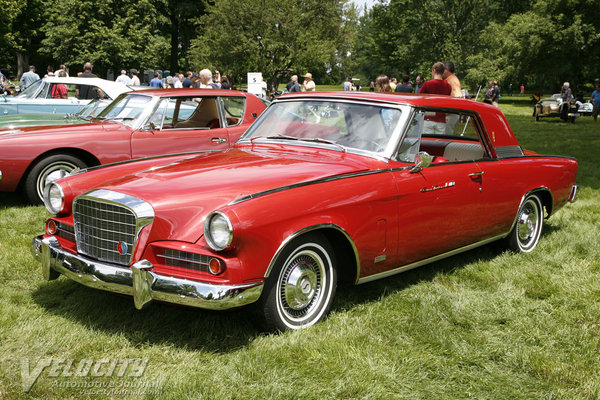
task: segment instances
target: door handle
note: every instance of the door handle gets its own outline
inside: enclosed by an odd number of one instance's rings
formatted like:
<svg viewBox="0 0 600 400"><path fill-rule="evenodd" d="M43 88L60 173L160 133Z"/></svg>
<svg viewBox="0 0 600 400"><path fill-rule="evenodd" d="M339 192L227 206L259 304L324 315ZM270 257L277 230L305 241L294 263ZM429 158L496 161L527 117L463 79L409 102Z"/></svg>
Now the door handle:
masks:
<svg viewBox="0 0 600 400"><path fill-rule="evenodd" d="M479 171L481 172L477 172L471 173L467 176L472 177L478 177L482 176L485 172L483 171Z"/></svg>
<svg viewBox="0 0 600 400"><path fill-rule="evenodd" d="M226 138L222 138L214 137L216 138L212 138L211 141L214 144L221 144L227 142L227 140Z"/></svg>

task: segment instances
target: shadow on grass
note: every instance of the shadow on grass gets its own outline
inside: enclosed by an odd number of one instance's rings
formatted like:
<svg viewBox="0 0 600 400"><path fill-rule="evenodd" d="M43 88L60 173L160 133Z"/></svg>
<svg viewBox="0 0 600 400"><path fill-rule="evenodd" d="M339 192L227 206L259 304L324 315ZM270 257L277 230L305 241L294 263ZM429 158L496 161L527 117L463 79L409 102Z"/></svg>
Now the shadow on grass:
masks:
<svg viewBox="0 0 600 400"><path fill-rule="evenodd" d="M406 289L422 282L431 282L438 276L452 273L474 262L482 261L486 262L491 260L498 256L506 249L502 241L498 241L493 243L426 265L383 279L355 286L349 285L340 286L336 294L335 310L345 310L353 308L356 304L378 301L384 297Z"/></svg>
<svg viewBox="0 0 600 400"><path fill-rule="evenodd" d="M21 208L30 206L23 197L20 193L16 193L0 192L0 210L8 208L17 207Z"/></svg>
<svg viewBox="0 0 600 400"><path fill-rule="evenodd" d="M62 317L84 326L91 331L99 330L115 335L124 335L134 346L162 344L166 344L193 350L198 349L218 353L226 353L245 347L258 337L265 335L251 323L251 313L248 307L236 310L216 312L167 304L154 303L149 307L140 311L135 309L131 298L89 288L62 277L60 279L41 285L32 295L33 300L50 314ZM430 281L440 274L447 274L472 262L492 259L500 253L497 245L491 244L462 254L385 279L357 286L339 285L332 311L341 311L348 310L358 305L380 300L384 297L424 281Z"/></svg>

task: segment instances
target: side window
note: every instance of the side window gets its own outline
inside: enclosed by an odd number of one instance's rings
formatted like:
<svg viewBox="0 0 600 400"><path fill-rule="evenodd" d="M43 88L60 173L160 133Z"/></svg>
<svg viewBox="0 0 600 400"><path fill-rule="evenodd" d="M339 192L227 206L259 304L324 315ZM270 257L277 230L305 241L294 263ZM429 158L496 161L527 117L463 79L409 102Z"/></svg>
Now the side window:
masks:
<svg viewBox="0 0 600 400"><path fill-rule="evenodd" d="M434 163L478 160L487 156L485 148L482 142L479 130L474 116L466 113L444 111L446 112L426 111L424 119L422 138L419 151L424 151L434 157Z"/></svg>
<svg viewBox="0 0 600 400"><path fill-rule="evenodd" d="M423 130L425 113L420 111L414 116L403 139L397 154L396 159L398 161L413 163L418 152L419 152L421 139L421 134Z"/></svg>
<svg viewBox="0 0 600 400"><path fill-rule="evenodd" d="M232 97L228 96L221 98L225 113L226 120L227 126L234 126L238 125L242 122L244 113L246 98L244 97Z"/></svg>
<svg viewBox="0 0 600 400"><path fill-rule="evenodd" d="M159 104L152 116L148 119L147 125L153 129L157 129L159 130L163 128L163 120L165 120L165 116L167 115L167 111L168 99L162 99Z"/></svg>
<svg viewBox="0 0 600 400"><path fill-rule="evenodd" d="M177 98L169 99L164 121L163 129L175 129L179 130L190 129L213 129L222 127L218 109L216 97L198 97L196 98Z"/></svg>

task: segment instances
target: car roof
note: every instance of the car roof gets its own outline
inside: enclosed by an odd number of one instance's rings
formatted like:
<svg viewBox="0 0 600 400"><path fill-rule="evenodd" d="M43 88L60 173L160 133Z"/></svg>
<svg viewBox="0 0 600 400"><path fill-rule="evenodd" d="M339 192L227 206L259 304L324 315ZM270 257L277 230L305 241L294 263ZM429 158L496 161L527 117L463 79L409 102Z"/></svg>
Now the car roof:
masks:
<svg viewBox="0 0 600 400"><path fill-rule="evenodd" d="M217 89L210 89L188 88L172 88L168 89L152 89L144 90L140 94L156 96L162 97L181 96L246 96L251 94L245 92L233 90Z"/></svg>
<svg viewBox="0 0 600 400"><path fill-rule="evenodd" d="M327 92L310 92L290 93L280 96L274 101L295 98L318 99L342 99L349 100L370 101L380 103L403 104L428 107L453 108L471 110L476 111L480 109L497 109L490 105L468 99L459 98L442 95L428 94L416 94L396 93L392 92L388 93L368 92L349 92L337 91Z"/></svg>
<svg viewBox="0 0 600 400"><path fill-rule="evenodd" d="M91 78L69 77L47 77L42 80L51 83L76 84L81 84L97 86L105 92L106 92L108 96L114 99L120 94L131 90L133 90L123 83L97 78Z"/></svg>

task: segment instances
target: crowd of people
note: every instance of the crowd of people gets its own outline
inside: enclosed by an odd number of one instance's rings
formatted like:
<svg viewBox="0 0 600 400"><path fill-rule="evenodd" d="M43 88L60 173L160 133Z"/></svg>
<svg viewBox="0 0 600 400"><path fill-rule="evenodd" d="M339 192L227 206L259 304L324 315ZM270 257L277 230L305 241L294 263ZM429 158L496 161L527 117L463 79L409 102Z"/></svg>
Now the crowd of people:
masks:
<svg viewBox="0 0 600 400"><path fill-rule="evenodd" d="M385 92L408 93L435 94L448 95L454 97L463 97L460 80L455 73L455 67L453 61L437 62L432 66L431 73L431 79L425 82L422 75L418 74L414 83L413 83L408 75L403 75L401 83L397 83L396 77L389 78L385 75L381 75L377 77L372 86L370 84L370 91Z"/></svg>

